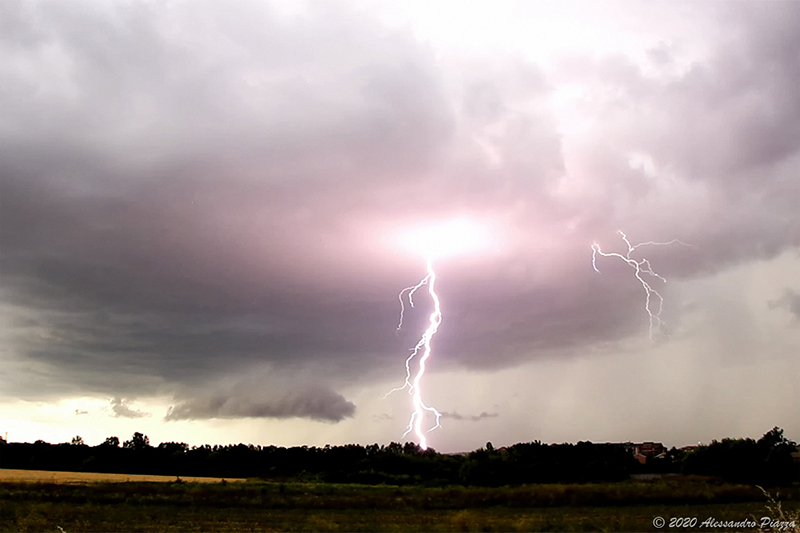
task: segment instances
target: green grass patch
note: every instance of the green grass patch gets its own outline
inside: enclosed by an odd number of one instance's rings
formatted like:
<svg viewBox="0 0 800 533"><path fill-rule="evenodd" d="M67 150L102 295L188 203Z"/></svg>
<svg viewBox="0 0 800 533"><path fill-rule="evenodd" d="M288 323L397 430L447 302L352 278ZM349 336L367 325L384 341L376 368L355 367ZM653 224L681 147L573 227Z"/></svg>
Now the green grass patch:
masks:
<svg viewBox="0 0 800 533"><path fill-rule="evenodd" d="M455 486L436 488L296 483L251 482L234 484L164 483L100 483L88 485L0 483L0 530L5 531L163 531L654 531L653 518L691 517L729 521L769 516L764 495L756 487L718 484L699 478L609 484L529 485L515 487L481 488ZM784 510L798 511L798 487L781 491Z"/></svg>

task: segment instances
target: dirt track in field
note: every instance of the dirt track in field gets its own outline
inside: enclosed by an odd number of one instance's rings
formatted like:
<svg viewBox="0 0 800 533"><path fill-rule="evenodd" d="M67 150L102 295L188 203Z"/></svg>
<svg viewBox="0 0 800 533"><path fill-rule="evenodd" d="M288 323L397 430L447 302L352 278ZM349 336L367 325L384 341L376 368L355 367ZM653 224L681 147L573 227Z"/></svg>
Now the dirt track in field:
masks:
<svg viewBox="0 0 800 533"><path fill-rule="evenodd" d="M173 476L145 475L117 474L78 472L44 471L34 470L0 469L0 482L60 483L65 484L83 484L103 482L108 483L139 482L175 482L177 478ZM201 483L220 483L223 478L199 477L180 477L181 481ZM247 480L236 478L224 478L229 482L242 482Z"/></svg>

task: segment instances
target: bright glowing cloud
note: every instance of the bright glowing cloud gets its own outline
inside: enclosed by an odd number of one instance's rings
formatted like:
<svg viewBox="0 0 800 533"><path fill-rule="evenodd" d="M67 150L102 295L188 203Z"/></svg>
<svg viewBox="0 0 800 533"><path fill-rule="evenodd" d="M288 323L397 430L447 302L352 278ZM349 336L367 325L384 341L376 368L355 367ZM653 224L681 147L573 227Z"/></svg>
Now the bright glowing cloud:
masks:
<svg viewBox="0 0 800 533"><path fill-rule="evenodd" d="M488 224L462 217L437 224L415 226L401 233L399 239L400 246L412 253L418 254L427 259L432 260L455 256L472 254L489 251L498 245L498 238L490 229Z"/></svg>

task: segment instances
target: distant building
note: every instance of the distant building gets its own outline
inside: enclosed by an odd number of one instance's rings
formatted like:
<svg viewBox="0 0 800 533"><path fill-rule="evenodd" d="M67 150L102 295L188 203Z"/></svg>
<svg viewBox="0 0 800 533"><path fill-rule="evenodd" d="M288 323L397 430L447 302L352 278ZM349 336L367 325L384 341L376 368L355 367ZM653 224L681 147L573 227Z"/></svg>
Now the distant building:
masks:
<svg viewBox="0 0 800 533"><path fill-rule="evenodd" d="M648 457L654 457L661 454L665 453L667 451L665 447L662 443L649 442L645 442L640 444L636 444L637 452Z"/></svg>
<svg viewBox="0 0 800 533"><path fill-rule="evenodd" d="M646 441L648 442L636 443L631 442L619 443L606 443L616 446L620 446L633 456L638 461L642 464L646 464L647 460L653 458L666 455L667 449L662 443Z"/></svg>

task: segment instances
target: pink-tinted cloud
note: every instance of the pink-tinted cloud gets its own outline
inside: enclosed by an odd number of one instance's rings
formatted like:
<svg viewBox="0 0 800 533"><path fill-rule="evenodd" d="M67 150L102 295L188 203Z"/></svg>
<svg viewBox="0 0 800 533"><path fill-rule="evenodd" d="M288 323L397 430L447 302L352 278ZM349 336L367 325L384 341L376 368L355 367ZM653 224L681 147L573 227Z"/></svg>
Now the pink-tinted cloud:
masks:
<svg viewBox="0 0 800 533"><path fill-rule="evenodd" d="M688 279L800 246L798 164L800 109L795 94L800 72L796 26L800 11L794 4L742 4L724 13L698 11L736 39L708 39L710 55L680 73L674 70L670 46L649 50L650 68L625 55L574 54L550 68L514 56L450 63L407 31L390 29L361 10L317 4L298 16L286 16L262 2L159 5L15 2L5 5L7 31L0 31L4 119L0 128L0 236L4 312L10 317L5 339L17 359L42 365L42 371L15 379L8 393L27 398L66 395L78 390L103 394L176 394L172 418L297 416L337 421L353 414L353 404L333 389L379 378L415 340L414 324L396 336L397 292L422 275L424 263L392 245L392 236L405 227L467 216L489 222L497 233L497 248L477 256L441 261L439 289L448 309L436 346L443 366L493 369L512 366L551 350L567 354L643 332L642 291L625 268L604 267L601 278L591 268L591 244L621 245L615 231L623 228L633 241L681 239L694 247L647 251L655 269L668 278ZM204 393L204 386L218 378L241 379L259 364L313 373L322 393L297 393L288 401ZM557 91L570 83L582 88L572 110L586 123L581 133L564 134L552 102Z"/></svg>

